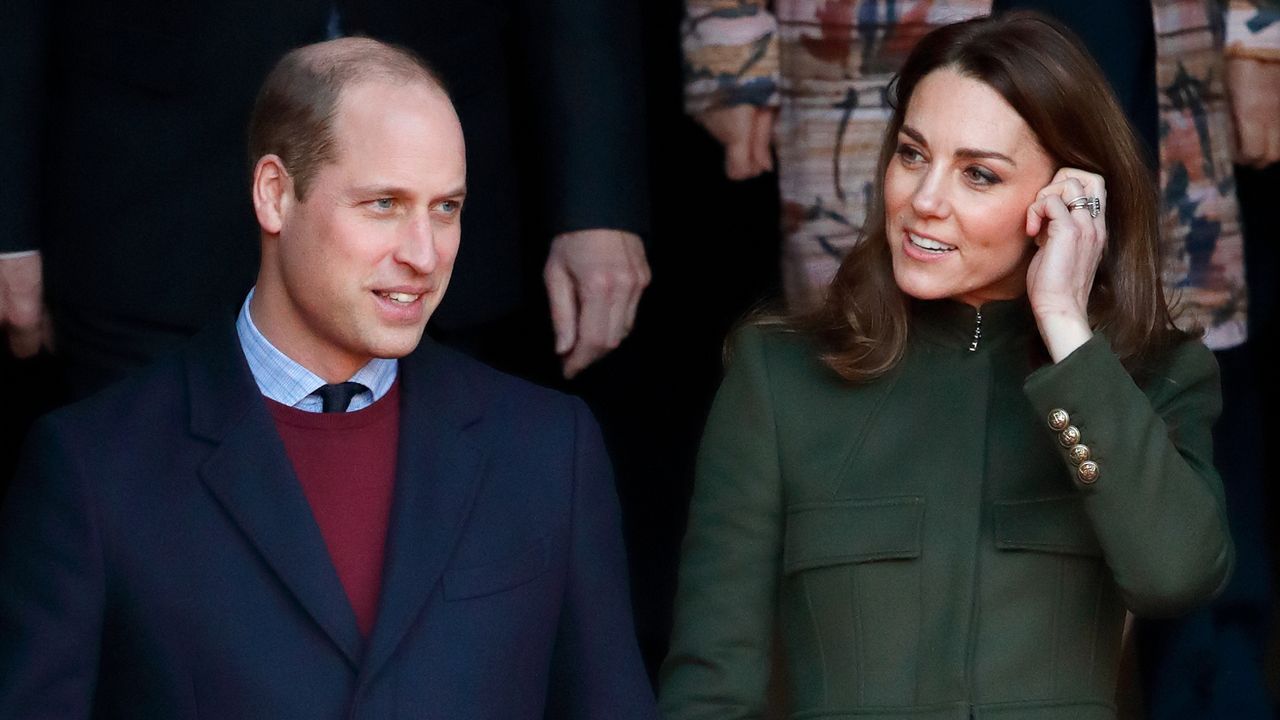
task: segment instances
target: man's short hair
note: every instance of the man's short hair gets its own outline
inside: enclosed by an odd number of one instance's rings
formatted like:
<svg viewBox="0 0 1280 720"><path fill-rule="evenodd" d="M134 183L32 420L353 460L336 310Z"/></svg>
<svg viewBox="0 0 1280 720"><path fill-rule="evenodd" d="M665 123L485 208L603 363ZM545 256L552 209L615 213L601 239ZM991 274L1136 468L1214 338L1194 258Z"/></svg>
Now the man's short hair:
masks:
<svg viewBox="0 0 1280 720"><path fill-rule="evenodd" d="M380 80L406 84L421 82L436 88L447 97L448 93L438 74L426 61L409 49L369 38L347 37L299 47L285 54L268 74L258 94L250 119L248 145L251 167L266 154L277 154L294 182L294 191L299 200L303 200L309 184L320 168L336 159L336 143L332 130L342 90L355 83L370 80Z"/></svg>

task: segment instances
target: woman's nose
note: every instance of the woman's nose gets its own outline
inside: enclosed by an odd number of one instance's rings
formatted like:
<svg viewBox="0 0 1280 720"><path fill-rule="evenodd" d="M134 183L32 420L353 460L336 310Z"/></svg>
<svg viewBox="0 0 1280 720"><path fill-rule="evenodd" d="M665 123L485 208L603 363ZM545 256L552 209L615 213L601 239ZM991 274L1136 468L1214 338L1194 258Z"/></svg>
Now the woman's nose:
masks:
<svg viewBox="0 0 1280 720"><path fill-rule="evenodd" d="M939 172L929 172L920 177L919 182L912 196L911 203L914 210L919 216L931 216L938 217L945 216L950 211L950 201L948 197L944 181Z"/></svg>

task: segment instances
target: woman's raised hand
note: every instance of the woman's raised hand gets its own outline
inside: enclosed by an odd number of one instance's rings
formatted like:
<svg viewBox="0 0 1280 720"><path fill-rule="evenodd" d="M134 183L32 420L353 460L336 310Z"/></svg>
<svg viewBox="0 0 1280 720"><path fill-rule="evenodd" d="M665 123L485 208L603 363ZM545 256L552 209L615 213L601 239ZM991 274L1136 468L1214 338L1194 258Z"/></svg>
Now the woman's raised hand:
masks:
<svg viewBox="0 0 1280 720"><path fill-rule="evenodd" d="M1092 334L1088 317L1088 302L1094 279L1107 239L1105 212L1107 205L1105 184L1102 176L1073 168L1060 168L1050 183L1038 193L1037 198L1027 209L1026 231L1039 247L1028 268L1027 293L1042 337L1054 361L1060 360L1088 340ZM1096 197L1099 212L1095 215L1087 203Z"/></svg>

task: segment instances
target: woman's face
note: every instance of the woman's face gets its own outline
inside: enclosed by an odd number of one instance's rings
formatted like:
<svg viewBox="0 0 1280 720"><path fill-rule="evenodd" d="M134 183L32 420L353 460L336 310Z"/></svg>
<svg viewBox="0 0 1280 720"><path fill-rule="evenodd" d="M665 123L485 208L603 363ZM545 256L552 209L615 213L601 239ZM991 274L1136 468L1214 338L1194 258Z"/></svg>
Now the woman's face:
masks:
<svg viewBox="0 0 1280 720"><path fill-rule="evenodd" d="M1027 208L1052 178L1056 167L1023 119L995 90L948 67L931 72L918 83L908 105L895 154L887 167L884 182L886 228L896 282L904 293L918 299L950 298L976 306L988 301L1015 298L1025 293L1027 268L1036 247L1025 231Z"/></svg>

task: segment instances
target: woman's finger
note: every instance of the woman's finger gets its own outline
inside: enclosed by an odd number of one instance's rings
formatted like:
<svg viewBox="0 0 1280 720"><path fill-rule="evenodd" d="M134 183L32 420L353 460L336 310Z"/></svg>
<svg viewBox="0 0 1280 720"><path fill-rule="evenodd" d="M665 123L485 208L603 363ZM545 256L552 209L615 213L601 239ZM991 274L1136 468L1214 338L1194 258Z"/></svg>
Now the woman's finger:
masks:
<svg viewBox="0 0 1280 720"><path fill-rule="evenodd" d="M1079 260L1081 255L1080 230L1071 211L1060 195L1050 195L1041 200L1041 214L1048 231L1042 233L1043 239L1037 252L1036 274L1039 278L1034 284L1038 291L1058 295L1078 295Z"/></svg>
<svg viewBox="0 0 1280 720"><path fill-rule="evenodd" d="M1073 214L1084 231L1085 239L1090 242L1097 240L1106 241L1106 224L1107 196L1104 179L1098 175L1073 169L1071 177L1078 179L1082 184L1081 194L1068 198L1068 201L1077 197L1094 198L1098 200L1099 211L1096 216L1087 207Z"/></svg>
<svg viewBox="0 0 1280 720"><path fill-rule="evenodd" d="M1049 194L1055 195L1061 197L1065 204L1080 197L1086 196L1086 192L1084 184L1078 179L1073 177L1069 177L1049 187L1054 188Z"/></svg>
<svg viewBox="0 0 1280 720"><path fill-rule="evenodd" d="M1040 236L1044 221L1045 210L1044 209L1044 197L1039 197L1028 208L1027 212L1026 233L1029 237L1036 239L1037 244L1043 244Z"/></svg>
<svg viewBox="0 0 1280 720"><path fill-rule="evenodd" d="M1051 219L1046 216L1045 203L1049 198L1058 198L1063 204L1083 193L1083 188L1079 181L1072 178L1068 178L1051 183L1040 190L1037 194L1037 198L1028 209L1027 235L1034 237L1038 236L1044 228L1046 220Z"/></svg>
<svg viewBox="0 0 1280 720"><path fill-rule="evenodd" d="M1049 223L1060 222L1065 225L1075 225L1072 221L1071 211L1066 205L1066 201L1059 195L1055 194L1046 196L1042 201L1043 205L1043 216Z"/></svg>
<svg viewBox="0 0 1280 720"><path fill-rule="evenodd" d="M1059 194L1066 203L1082 198L1088 200L1097 198L1102 211L1095 217L1088 208L1071 208L1073 220L1081 230L1084 241L1091 243L1098 239L1105 242L1106 236L1105 212L1107 199L1104 180L1100 175L1069 167L1059 168L1052 183L1041 192L1045 194Z"/></svg>
<svg viewBox="0 0 1280 720"><path fill-rule="evenodd" d="M1100 188L1104 184L1104 180L1100 175L1072 167L1063 167L1058 170L1054 178L1054 182L1060 182L1069 178L1076 180L1086 187Z"/></svg>
<svg viewBox="0 0 1280 720"><path fill-rule="evenodd" d="M1091 212L1088 208L1077 205L1069 206L1064 206L1068 209L1070 220L1077 230L1078 239L1082 243L1091 244L1098 235L1095 218L1091 217Z"/></svg>

